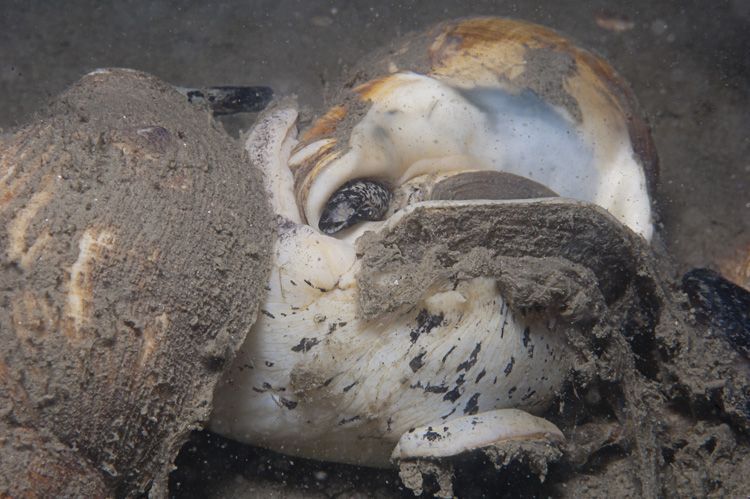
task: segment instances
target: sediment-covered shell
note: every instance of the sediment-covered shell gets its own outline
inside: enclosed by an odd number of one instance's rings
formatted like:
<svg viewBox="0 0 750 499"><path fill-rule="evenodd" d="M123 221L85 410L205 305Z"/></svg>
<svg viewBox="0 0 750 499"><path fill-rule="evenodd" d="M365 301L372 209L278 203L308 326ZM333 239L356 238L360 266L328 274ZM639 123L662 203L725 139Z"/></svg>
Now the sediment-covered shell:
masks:
<svg viewBox="0 0 750 499"><path fill-rule="evenodd" d="M3 139L0 151L0 341L3 345L0 361L0 496L123 496L165 492L167 474L187 433L207 417L215 382L249 330L267 276L271 239L270 212L258 175L232 140L201 110L192 107L168 85L144 73L112 69L90 73L51 103L38 120Z"/></svg>

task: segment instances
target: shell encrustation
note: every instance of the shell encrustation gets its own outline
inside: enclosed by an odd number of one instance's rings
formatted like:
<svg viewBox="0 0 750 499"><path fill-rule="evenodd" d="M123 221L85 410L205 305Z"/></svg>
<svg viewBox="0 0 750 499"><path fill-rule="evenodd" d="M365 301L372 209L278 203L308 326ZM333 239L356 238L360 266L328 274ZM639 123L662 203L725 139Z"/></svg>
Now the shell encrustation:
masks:
<svg viewBox="0 0 750 499"><path fill-rule="evenodd" d="M425 230L410 214L448 209L466 213L478 205L486 209L511 203L546 207L598 205L642 237L651 238L653 230L649 192L657 163L646 125L638 118L630 92L606 63L551 31L525 23L495 18L478 18L446 23L408 39L388 56L368 64L363 82L341 90L340 100L296 139L296 110L285 105L262 115L245 144L252 160L266 172L265 181L278 222L275 262L261 315L215 397L211 428L230 437L296 455L376 466L437 450L429 445L438 424L450 438L441 441L440 455L449 455L502 438L563 438L555 426L530 414L543 412L561 388L575 356L565 343L567 325L539 311L514 311L500 290L492 248L466 248L468 266L452 274L424 267L419 286L404 292L404 281L389 274L363 276L363 242L369 236L409 223L405 238ZM451 223L420 253L437 268L453 263L430 255L444 254L448 237L460 241L461 224ZM393 292L393 306L374 311L362 307L366 281ZM399 258L398 244L382 247L382 260ZM533 266L541 260L523 261Z"/></svg>

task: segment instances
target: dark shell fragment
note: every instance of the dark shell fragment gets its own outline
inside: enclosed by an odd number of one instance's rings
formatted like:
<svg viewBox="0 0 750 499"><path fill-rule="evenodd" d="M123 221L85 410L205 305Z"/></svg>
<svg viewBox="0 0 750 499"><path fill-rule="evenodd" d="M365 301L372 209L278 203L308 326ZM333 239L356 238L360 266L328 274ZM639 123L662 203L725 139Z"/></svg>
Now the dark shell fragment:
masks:
<svg viewBox="0 0 750 499"><path fill-rule="evenodd" d="M712 327L724 333L725 337L732 347L746 358L750 359L750 291L743 288L731 282L712 270L703 268L697 268L686 273L682 280L682 287L688 297L696 318L701 324Z"/></svg>

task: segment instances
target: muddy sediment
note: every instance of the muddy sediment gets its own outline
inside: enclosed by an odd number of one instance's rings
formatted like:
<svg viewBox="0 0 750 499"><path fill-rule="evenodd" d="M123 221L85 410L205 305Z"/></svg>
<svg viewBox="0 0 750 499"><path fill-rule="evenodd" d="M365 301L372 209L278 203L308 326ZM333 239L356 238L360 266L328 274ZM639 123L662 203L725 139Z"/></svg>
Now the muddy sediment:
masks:
<svg viewBox="0 0 750 499"><path fill-rule="evenodd" d="M358 249L363 261L359 281L362 285L361 304L363 314L374 317L398 307L411 305L436 280L492 275L515 313L551 317L573 326L568 342L576 351L579 360L571 378L571 392L560 394L558 404L548 415L570 437L561 459L552 464L547 486L568 497L595 497L607 488L613 494L610 468L637 478L614 496L706 495L717 490L730 496L743 493L747 478L737 471L750 465L747 432L750 427L750 395L747 363L741 351L734 349L726 331L700 325L672 274L671 262L600 209L575 202L556 200L457 207L418 207L384 229L360 239ZM577 400L575 393L596 394Z"/></svg>

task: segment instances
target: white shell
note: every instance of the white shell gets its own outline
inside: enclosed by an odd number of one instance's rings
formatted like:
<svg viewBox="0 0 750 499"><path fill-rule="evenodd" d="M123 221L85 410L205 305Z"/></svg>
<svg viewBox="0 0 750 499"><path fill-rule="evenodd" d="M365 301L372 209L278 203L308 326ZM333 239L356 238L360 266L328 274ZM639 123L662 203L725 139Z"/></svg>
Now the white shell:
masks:
<svg viewBox="0 0 750 499"><path fill-rule="evenodd" d="M558 389L571 360L562 339L565 334L554 330L554 324L536 324L529 328L514 319L492 280L484 277L456 283L447 282L427 292L421 307L396 314L388 321L366 322L358 318L358 289L354 275L358 267L352 244L322 234L305 225L296 224L281 216L275 261L263 310L215 397L211 429L234 438L285 452L319 459L388 467L390 455L400 436L411 428L497 408L518 407L531 411L543 411ZM264 131L262 143L251 142L261 135L251 134L248 147L288 151L278 139L292 140L288 111L269 113L256 126ZM265 173L275 200L288 198L278 191L280 177ZM278 165L270 160L261 164Z"/></svg>
<svg viewBox="0 0 750 499"><path fill-rule="evenodd" d="M376 320L365 321L359 314L358 262L354 243L361 234L387 226L425 197L418 191L457 171L496 170L524 176L563 196L598 204L647 239L653 233L646 166L653 166L647 127L635 117L627 90L604 62L542 27L494 18L461 20L438 27L423 73L400 71L362 85L313 125L298 142L294 121L297 111L282 108L262 115L245 145L255 163L265 171L266 185L279 221L276 260L263 310L215 396L211 428L223 435L293 455L372 466L388 466L396 443L395 456L439 457L508 438L535 436L558 441L563 435L551 424L527 414L543 412L562 386L574 359L564 342L566 327L550 320L514 317L491 278L435 282L416 306ZM349 180L374 177L392 186L398 203L386 221L361 223L330 238L316 229L324 206L332 193ZM433 445L408 430L442 427L442 444ZM562 69L544 66L548 57L563 63Z"/></svg>

